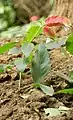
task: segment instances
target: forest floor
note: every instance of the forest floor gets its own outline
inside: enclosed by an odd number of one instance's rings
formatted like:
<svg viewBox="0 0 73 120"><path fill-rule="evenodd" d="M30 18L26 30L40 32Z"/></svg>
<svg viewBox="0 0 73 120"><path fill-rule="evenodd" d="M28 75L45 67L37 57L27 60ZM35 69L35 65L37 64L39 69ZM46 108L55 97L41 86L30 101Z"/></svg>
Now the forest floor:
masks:
<svg viewBox="0 0 73 120"><path fill-rule="evenodd" d="M22 78L21 84L21 88L19 92L18 87L18 82L19 77L17 71L14 70L8 71L5 73L0 75L0 120L55 120L73 120L73 95L65 94L56 94L52 96L48 96L43 93L42 91L35 88L33 88L32 83L33 83L32 78L30 74L28 74ZM62 54L60 50L61 49L55 49L51 51L50 50L50 54L51 62L52 72L47 75L44 81L44 84L51 86L52 85L55 91L57 91L63 89L67 86L68 86L67 82L63 77L56 74L52 71L57 71L61 72L65 74L69 74L68 73L73 67L73 56L69 55L68 57ZM44 109L45 108L57 108L61 106L64 106L72 109L65 114L59 115L60 116L50 117L50 116L45 114ZM15 59L19 56L20 57L19 55L15 56L16 55L9 55L6 53L2 55L0 55L0 64L4 63L8 63ZM5 41L0 41L0 45L1 44Z"/></svg>

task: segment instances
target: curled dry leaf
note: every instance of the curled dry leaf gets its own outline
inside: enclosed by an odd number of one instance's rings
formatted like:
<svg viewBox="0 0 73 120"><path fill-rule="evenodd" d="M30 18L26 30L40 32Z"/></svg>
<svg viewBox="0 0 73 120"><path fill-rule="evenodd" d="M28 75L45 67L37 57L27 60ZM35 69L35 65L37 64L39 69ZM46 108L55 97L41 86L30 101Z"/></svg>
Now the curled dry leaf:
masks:
<svg viewBox="0 0 73 120"><path fill-rule="evenodd" d="M50 36L51 38L55 38L56 34L54 30L53 30L48 26L44 26L43 31L46 36Z"/></svg>
<svg viewBox="0 0 73 120"><path fill-rule="evenodd" d="M45 21L45 24L50 27L54 26L58 26L62 25L67 26L71 26L71 22L70 19L66 18L68 17L58 16L50 16L52 17L48 17Z"/></svg>

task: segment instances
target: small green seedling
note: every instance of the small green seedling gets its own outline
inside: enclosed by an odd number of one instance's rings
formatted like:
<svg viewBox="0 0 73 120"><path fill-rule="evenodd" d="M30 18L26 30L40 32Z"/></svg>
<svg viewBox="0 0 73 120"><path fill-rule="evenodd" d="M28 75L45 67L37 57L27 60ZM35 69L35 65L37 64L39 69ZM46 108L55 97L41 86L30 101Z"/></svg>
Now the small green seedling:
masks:
<svg viewBox="0 0 73 120"><path fill-rule="evenodd" d="M48 95L52 96L54 93L54 91L52 87L49 87L42 84L42 82L46 76L50 71L51 70L50 61L49 52L46 50L49 49L49 45L48 47L47 43L43 43L43 42L39 44L34 46L34 44L32 42L33 40L39 36L39 35L44 33L47 37L51 38L54 43L55 40L56 44L57 42L59 46L60 48L61 44L59 45L58 40L56 38L55 32L53 31L51 27L53 26L57 26L60 25L65 26L70 25L70 20L65 17L57 16L50 16L52 17L47 17L49 18L42 20L44 19L37 20L39 21L35 21L31 23L30 22L30 26L25 35L24 39L21 41L15 42L11 42L4 45L0 47L0 54L1 54L8 51L9 49L9 54L22 54L22 57L18 58L14 61L14 65L15 65L18 71L20 76L19 83L19 89L20 91L21 76L24 71L28 65L29 67L30 65L30 69L32 77L34 82L34 86L41 89L45 94L46 92L46 95ZM54 48L54 44L52 44L53 46ZM21 46L19 47L16 46Z"/></svg>
<svg viewBox="0 0 73 120"><path fill-rule="evenodd" d="M45 94L46 92L46 95L48 95L52 96L54 93L54 91L52 87L50 87L40 84L42 81L50 71L51 70L50 61L49 53L48 53L47 49L44 44L42 44L42 43L38 45L38 49L37 49L34 57L31 63L31 72L34 83L34 86L41 89Z"/></svg>

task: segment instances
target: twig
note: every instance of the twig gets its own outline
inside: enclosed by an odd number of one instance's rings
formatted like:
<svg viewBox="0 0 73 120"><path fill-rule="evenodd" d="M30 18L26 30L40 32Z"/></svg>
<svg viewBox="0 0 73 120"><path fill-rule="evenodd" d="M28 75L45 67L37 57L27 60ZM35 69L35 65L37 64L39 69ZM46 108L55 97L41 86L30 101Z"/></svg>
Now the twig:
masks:
<svg viewBox="0 0 73 120"><path fill-rule="evenodd" d="M60 77L64 79L68 82L72 82L72 79L70 78L66 75L61 72L58 71L54 71L55 74Z"/></svg>

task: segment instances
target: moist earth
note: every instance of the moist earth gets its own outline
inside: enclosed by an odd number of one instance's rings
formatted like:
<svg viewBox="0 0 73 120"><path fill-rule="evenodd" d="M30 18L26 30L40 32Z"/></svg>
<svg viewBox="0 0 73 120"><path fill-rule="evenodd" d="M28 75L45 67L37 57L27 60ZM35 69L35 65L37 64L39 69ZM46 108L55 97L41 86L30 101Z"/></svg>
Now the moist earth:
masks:
<svg viewBox="0 0 73 120"><path fill-rule="evenodd" d="M27 73L28 71L28 69L25 70L26 75L22 77L20 92L18 88L19 80L18 82L19 77L18 73L14 68L11 70L7 71L3 74L0 75L0 120L55 120L73 120L73 95L65 94L56 94L52 96L48 96L46 95L40 90L33 87L32 84L33 83L31 75ZM43 82L45 84L49 86L51 86L52 85L55 91L57 91L65 88L69 86L66 80L63 76L61 76L58 74L56 74L56 71L60 72L58 73L63 73L67 75L68 75L68 73L73 67L73 56L69 55L67 56L63 55L60 49L55 49L51 51L50 50L50 55L52 71L46 77ZM53 117L49 117L51 116L45 114L44 108L57 108L61 106L63 106L71 108L68 112L58 116ZM2 55L0 55L0 64L4 63L8 63L17 58L17 57L21 57L21 55L9 55L6 53ZM1 45L4 41L0 41Z"/></svg>

